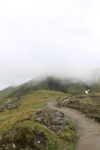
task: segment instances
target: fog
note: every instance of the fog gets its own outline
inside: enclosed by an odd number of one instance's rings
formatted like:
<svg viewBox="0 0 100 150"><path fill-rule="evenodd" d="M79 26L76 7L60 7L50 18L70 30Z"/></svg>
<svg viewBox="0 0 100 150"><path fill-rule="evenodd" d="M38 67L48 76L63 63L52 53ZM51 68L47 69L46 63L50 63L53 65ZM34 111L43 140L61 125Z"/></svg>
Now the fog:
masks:
<svg viewBox="0 0 100 150"><path fill-rule="evenodd" d="M0 65L0 89L2 89L13 84L16 85L22 83L31 79L45 75L53 75L66 78L69 77L80 78L84 80L99 77L100 71L100 23L99 19L100 11L100 1L98 0L64 0L56 0L52 1L42 0L19 0L15 1L11 0L2 0L0 3Z"/></svg>

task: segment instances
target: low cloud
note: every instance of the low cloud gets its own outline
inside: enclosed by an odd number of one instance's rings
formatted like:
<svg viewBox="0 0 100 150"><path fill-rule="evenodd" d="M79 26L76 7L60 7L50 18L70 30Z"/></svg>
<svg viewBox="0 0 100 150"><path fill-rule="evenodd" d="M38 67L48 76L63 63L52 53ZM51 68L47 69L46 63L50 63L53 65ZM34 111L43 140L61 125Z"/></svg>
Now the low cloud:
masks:
<svg viewBox="0 0 100 150"><path fill-rule="evenodd" d="M48 2L45 0L41 1L25 0L16 1L10 0L5 0L0 2L0 18L1 22L0 27L0 83L0 89L1 89L12 84L19 84L26 81L39 76L46 75L55 75L63 77L73 77L85 79L89 78L94 76L93 70L97 69L99 74L100 62L100 27L99 19L100 9L99 11L100 3L98 0L94 1L95 0L89 1L83 0L80 2L79 0L75 1L74 0L68 1L65 0L61 1L56 1L58 0Z"/></svg>

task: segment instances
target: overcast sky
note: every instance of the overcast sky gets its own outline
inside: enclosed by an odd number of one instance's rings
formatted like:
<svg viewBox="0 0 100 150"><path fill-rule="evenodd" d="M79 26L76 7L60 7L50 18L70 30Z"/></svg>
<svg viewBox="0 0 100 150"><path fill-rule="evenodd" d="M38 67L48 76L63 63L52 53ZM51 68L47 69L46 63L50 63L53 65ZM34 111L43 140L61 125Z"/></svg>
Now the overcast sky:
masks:
<svg viewBox="0 0 100 150"><path fill-rule="evenodd" d="M100 68L100 0L0 0L0 89L8 86L14 84L19 84L28 80L45 74L52 75L52 74L62 76L81 77L85 78L87 74L91 73L91 70Z"/></svg>

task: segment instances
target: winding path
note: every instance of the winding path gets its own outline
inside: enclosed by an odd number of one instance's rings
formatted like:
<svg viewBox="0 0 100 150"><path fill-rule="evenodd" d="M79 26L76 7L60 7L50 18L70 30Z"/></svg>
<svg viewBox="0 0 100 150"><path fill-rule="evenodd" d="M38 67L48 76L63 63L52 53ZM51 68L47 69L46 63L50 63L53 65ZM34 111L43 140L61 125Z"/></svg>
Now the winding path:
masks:
<svg viewBox="0 0 100 150"><path fill-rule="evenodd" d="M80 112L75 110L71 108L66 107L60 108L57 107L57 101L50 101L48 102L46 107L52 109L57 110L64 113L67 118L71 119L74 123L76 126L77 130L77 134L79 138L78 143L77 141L76 148L74 149L79 150L100 150L100 124L91 119L86 117L81 113Z"/></svg>

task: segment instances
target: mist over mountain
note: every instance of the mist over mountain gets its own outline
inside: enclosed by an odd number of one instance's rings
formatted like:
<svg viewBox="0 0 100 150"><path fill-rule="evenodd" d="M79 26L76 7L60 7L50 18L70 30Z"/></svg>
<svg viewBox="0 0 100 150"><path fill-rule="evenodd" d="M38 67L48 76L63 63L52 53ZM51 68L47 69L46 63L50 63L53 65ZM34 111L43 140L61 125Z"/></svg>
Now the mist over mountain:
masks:
<svg viewBox="0 0 100 150"><path fill-rule="evenodd" d="M7 85L3 87L1 85L1 92L4 88L4 90L9 90L7 89L12 88L17 87L17 86L22 84L22 85L26 84L25 85L27 84L27 86L30 85L28 86L32 85L30 86L34 85L34 86L40 82L45 80L49 78L50 77L54 79L55 79L59 78L58 79L63 81L60 81L64 83L65 81L67 84L70 83L77 83L79 82L90 85L94 83L98 83L99 85L100 81L100 69L94 69L89 72L91 73L84 74L78 75L80 74L74 75L76 74L72 73L69 75L67 74L66 76L66 71L61 73L60 70L59 71L60 73L57 73L57 72L51 75L52 74L47 73L46 72L44 76L43 74L41 75L37 75L39 76L32 78L34 79L30 79L30 78L26 80L24 79L24 75L23 78L24 80L21 81L21 78L19 82L18 83L18 78L16 81L16 77L14 83L11 84L13 85L9 85L9 83L7 87Z"/></svg>
<svg viewBox="0 0 100 150"><path fill-rule="evenodd" d="M59 78L52 76L50 76L48 77L36 79L33 79L27 82L17 86L11 87L9 87L1 91L0 90L0 94L3 99L7 98L11 98L16 97L18 98L25 95L30 94L31 94L36 91L40 90L44 90L59 91L73 95L78 95L85 94L85 91L88 90L89 90L90 93L96 92L100 91L100 82L83 82L82 80L78 80L73 78L65 79ZM6 95L3 94L6 93Z"/></svg>
<svg viewBox="0 0 100 150"><path fill-rule="evenodd" d="M81 0L83 1L78 0L76 1L72 0L68 1L64 0L58 2L57 0L53 1L40 0L36 1L30 0L31 1L21 0L14 1L10 0L9 1L5 0L0 2L0 21L1 19L0 28L0 75L0 90L14 84L15 85L21 84L34 78L44 76L54 76L62 78L74 78L85 82L98 79L100 75L100 28L99 16L100 12L100 2L97 0L93 1L89 1Z"/></svg>

